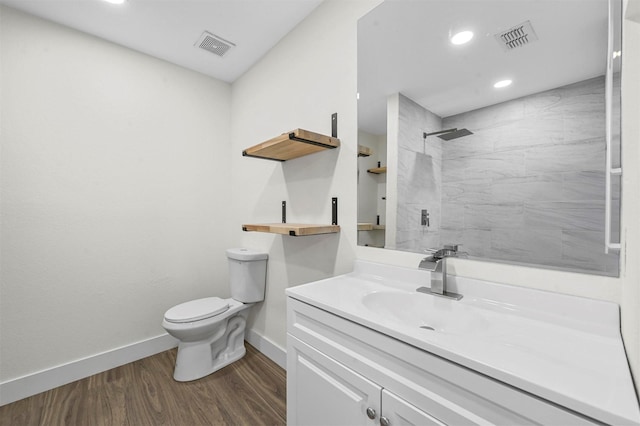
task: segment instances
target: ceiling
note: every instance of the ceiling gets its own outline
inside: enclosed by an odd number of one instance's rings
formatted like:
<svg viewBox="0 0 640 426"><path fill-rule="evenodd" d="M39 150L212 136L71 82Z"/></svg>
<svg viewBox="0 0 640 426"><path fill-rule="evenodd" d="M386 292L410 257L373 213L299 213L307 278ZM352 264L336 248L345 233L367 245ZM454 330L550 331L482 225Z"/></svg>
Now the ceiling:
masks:
<svg viewBox="0 0 640 426"><path fill-rule="evenodd" d="M127 0L123 5L113 5L100 0L0 0L0 3L99 37L147 54L230 83L236 80L254 64L319 5L323 0ZM222 58L194 46L205 30L235 44Z"/></svg>
<svg viewBox="0 0 640 426"><path fill-rule="evenodd" d="M433 112L444 117L604 74L607 31L607 0L439 0L417 1L387 0L361 19L358 24L358 55L359 127L376 135L386 133L386 100L389 94L402 93ZM79 30L230 83L243 74L318 6L323 0L128 0L122 5L113 5L101 0L0 0L0 3ZM527 20L531 22L539 40L512 51L503 51L493 35ZM222 58L194 46L205 30L235 44ZM448 41L448 32L462 26L473 29L476 37L466 45L453 47ZM512 78L513 85L500 91L493 90L492 83L501 78Z"/></svg>
<svg viewBox="0 0 640 426"><path fill-rule="evenodd" d="M401 93L441 117L446 117L602 75L606 68L608 19L608 0L445 0L409 1L387 0L358 22L358 54L359 128L374 134L386 134L386 104L388 95ZM530 21L538 40L507 52L499 43L494 35L526 21ZM449 33L458 29L472 29L475 35L469 44L454 46L449 42ZM513 85L496 91L492 84L503 79L512 79Z"/></svg>

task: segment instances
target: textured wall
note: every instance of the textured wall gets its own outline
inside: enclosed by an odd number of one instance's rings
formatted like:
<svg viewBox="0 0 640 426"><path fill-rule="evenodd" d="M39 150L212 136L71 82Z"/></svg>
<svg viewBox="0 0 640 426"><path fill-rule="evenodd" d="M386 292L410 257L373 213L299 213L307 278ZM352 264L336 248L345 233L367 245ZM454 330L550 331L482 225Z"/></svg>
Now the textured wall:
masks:
<svg viewBox="0 0 640 426"><path fill-rule="evenodd" d="M421 251L425 248L437 248L440 244L440 230L442 217L441 206L442 176L442 141L436 136L430 136L424 139L422 134L442 130L442 119L400 93L398 117L388 117L388 120L398 120L397 145L398 164L397 179L397 215L395 248L400 250ZM429 226L421 226L421 209L426 209L429 214Z"/></svg>
<svg viewBox="0 0 640 426"><path fill-rule="evenodd" d="M160 322L166 309L177 303L211 294L228 295L225 250L230 244L229 211L219 201L230 199L229 137L230 85L154 58L8 8L0 7L0 92L2 139L1 173L0 354L0 382L165 334Z"/></svg>
<svg viewBox="0 0 640 426"><path fill-rule="evenodd" d="M445 118L443 127L469 128L473 135L443 143L442 241L462 242L471 256L611 273L617 273L618 256L604 254L604 196L605 186L604 77L581 82L492 106Z"/></svg>

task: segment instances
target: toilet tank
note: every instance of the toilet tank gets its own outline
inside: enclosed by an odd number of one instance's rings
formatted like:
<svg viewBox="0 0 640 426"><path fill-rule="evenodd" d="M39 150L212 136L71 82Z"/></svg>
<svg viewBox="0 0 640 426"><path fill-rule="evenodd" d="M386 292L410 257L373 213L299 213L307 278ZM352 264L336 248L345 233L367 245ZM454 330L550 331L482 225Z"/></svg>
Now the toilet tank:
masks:
<svg viewBox="0 0 640 426"><path fill-rule="evenodd" d="M264 299L266 283L266 270L268 255L267 253L245 248L235 248L226 250L229 266L229 280L231 295L232 298L243 303L251 303L263 301Z"/></svg>

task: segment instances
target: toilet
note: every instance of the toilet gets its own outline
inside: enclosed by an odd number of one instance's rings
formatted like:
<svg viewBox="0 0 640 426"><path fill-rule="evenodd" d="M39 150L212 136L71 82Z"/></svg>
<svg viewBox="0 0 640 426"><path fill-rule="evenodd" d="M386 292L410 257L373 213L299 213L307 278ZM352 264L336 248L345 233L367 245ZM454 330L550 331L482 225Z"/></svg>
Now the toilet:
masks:
<svg viewBox="0 0 640 426"><path fill-rule="evenodd" d="M253 304L264 300L266 277L267 254L246 248L236 248L226 250L229 266L229 284L232 298L210 297L194 300L177 305L166 311L162 325L168 333L179 340L178 351L173 377L177 382L190 381L202 378L232 363L245 355L244 338L246 322L250 309Z"/></svg>

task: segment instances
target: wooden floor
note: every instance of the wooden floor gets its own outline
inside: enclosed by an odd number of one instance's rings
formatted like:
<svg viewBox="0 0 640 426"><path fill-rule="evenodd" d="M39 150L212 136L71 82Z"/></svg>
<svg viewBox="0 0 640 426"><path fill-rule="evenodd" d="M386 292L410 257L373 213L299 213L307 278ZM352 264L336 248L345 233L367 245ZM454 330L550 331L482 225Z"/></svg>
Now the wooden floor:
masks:
<svg viewBox="0 0 640 426"><path fill-rule="evenodd" d="M247 343L247 353L244 358L202 379L191 382L175 382L172 377L176 353L175 349L116 368L4 406L0 407L0 425L26 426L31 425L77 425L81 426L106 425L172 425L176 426L207 425L282 425L286 424L285 389L285 371Z"/></svg>

